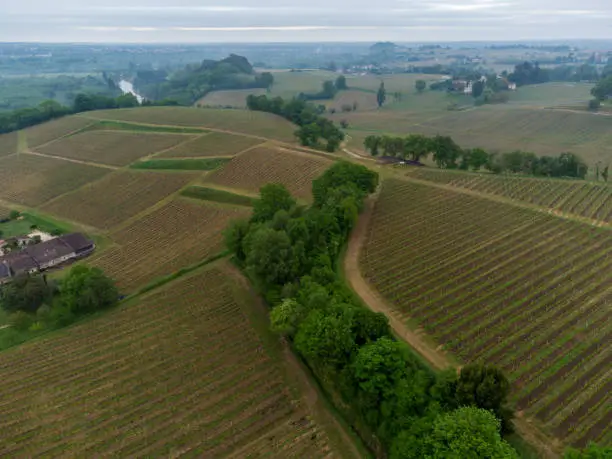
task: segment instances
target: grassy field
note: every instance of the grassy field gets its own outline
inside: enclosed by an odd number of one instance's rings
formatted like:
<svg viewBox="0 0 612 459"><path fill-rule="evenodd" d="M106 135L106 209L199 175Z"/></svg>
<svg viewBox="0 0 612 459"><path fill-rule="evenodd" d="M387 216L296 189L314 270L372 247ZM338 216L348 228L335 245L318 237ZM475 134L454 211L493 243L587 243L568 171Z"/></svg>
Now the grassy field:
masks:
<svg viewBox="0 0 612 459"><path fill-rule="evenodd" d="M26 154L22 154L0 159L0 182L2 186L0 190L0 198L16 203L34 207L38 206L60 195L78 188L105 175L110 170L92 166L73 163L56 159Z"/></svg>
<svg viewBox="0 0 612 459"><path fill-rule="evenodd" d="M224 246L222 232L231 220L248 216L251 209L234 207L223 207L219 205L199 203L194 201L178 198L143 216L136 221L112 231L109 236L118 245L89 260L92 265L100 267L110 276L115 279L122 292L131 293L151 282L157 277L164 276L201 261L224 250Z"/></svg>
<svg viewBox="0 0 612 459"><path fill-rule="evenodd" d="M177 158L185 158L215 156L233 156L247 149L260 144L265 141L260 139L229 134L218 132L212 132L212 133L201 136L191 141L182 144L159 155L160 157Z"/></svg>
<svg viewBox="0 0 612 459"><path fill-rule="evenodd" d="M248 196L237 194L222 190L199 186L191 186L181 191L181 195L192 198L222 203L238 205L250 207L259 199Z"/></svg>
<svg viewBox="0 0 612 459"><path fill-rule="evenodd" d="M42 145L85 128L92 124L94 121L76 116L65 117L28 128L22 131L27 139L27 144L29 148L34 148Z"/></svg>
<svg viewBox="0 0 612 459"><path fill-rule="evenodd" d="M50 155L114 166L125 166L140 158L174 147L183 142L190 140L193 136L178 134L150 134L120 131L113 131L98 130L84 132L55 141L37 149L37 152Z"/></svg>
<svg viewBox="0 0 612 459"><path fill-rule="evenodd" d="M457 172L426 168L407 168L407 176L436 183L487 194L499 196L550 209L557 213L570 214L599 222L612 223L612 185L575 180L540 179L523 177Z"/></svg>
<svg viewBox="0 0 612 459"><path fill-rule="evenodd" d="M6 134L0 134L0 157L9 155L18 152L18 133L16 132Z"/></svg>
<svg viewBox="0 0 612 459"><path fill-rule="evenodd" d="M209 158L201 159L192 158L188 159L154 159L136 162L130 165L130 168L134 169L151 170L199 170L208 171L217 169L231 160L228 158Z"/></svg>
<svg viewBox="0 0 612 459"><path fill-rule="evenodd" d="M193 128L174 126L154 126L150 125L115 121L98 121L86 128L89 130L119 130L148 133L163 133L186 134L190 134L201 135L207 132L206 130L198 128Z"/></svg>
<svg viewBox="0 0 612 459"><path fill-rule="evenodd" d="M207 128L225 130L250 135L259 136L286 142L294 142L294 132L296 128L293 124L275 115L262 112L252 112L244 110L233 110L203 109L183 107L145 107L145 108L111 110L105 110L87 113L87 119L97 119L144 123L154 125L163 125Z"/></svg>
<svg viewBox="0 0 612 459"><path fill-rule="evenodd" d="M590 440L608 443L612 399L610 368L612 363L609 345L612 331L609 320L612 295L612 239L609 231L485 199L403 180L390 179L385 181L376 205L360 262L365 278L395 309L399 318L422 327L445 349L466 362L483 361L501 367L513 384L512 398L519 412L535 417L552 435L569 444L583 446Z"/></svg>
<svg viewBox="0 0 612 459"><path fill-rule="evenodd" d="M249 318L257 313L253 303L222 267L213 267L177 281L97 319L72 327L69 332L25 345L18 350L1 354L0 359L4 383L0 391L0 401L6 414L0 422L3 432L2 452L5 457L87 457L106 456L127 457L133 455L152 457L300 457L319 458L343 455L330 442L328 432L314 421L305 400L290 376L290 369L278 346L267 345L273 338Z"/></svg>
<svg viewBox="0 0 612 459"><path fill-rule="evenodd" d="M206 179L206 181L220 186L255 193L264 185L268 183L282 183L293 195L306 200L311 199L311 181L321 174L333 162L317 156L283 150L274 148L258 147L244 154L237 156L223 168L215 172Z"/></svg>
<svg viewBox="0 0 612 459"><path fill-rule="evenodd" d="M183 174L175 173L170 174L121 171L107 175L103 179L87 185L77 190L50 202L41 208L45 212L63 218L75 221L104 230L112 228L152 206L177 191L198 176L190 173Z"/></svg>

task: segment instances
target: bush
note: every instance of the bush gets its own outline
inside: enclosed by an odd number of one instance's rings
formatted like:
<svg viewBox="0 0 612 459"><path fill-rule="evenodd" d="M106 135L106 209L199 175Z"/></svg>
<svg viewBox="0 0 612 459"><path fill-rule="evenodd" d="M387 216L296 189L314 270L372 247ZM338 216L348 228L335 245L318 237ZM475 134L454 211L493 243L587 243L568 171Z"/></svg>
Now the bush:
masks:
<svg viewBox="0 0 612 459"><path fill-rule="evenodd" d="M10 326L16 330L21 331L26 331L32 326L35 321L35 316L28 313L22 311L18 311L10 316Z"/></svg>
<svg viewBox="0 0 612 459"><path fill-rule="evenodd" d="M9 217L11 220L15 220L19 218L21 214L20 213L20 212L16 210L12 210L9 215Z"/></svg>
<svg viewBox="0 0 612 459"><path fill-rule="evenodd" d="M598 111L601 106L601 104L600 100L597 99L593 99L589 101L588 105L588 109L592 111Z"/></svg>

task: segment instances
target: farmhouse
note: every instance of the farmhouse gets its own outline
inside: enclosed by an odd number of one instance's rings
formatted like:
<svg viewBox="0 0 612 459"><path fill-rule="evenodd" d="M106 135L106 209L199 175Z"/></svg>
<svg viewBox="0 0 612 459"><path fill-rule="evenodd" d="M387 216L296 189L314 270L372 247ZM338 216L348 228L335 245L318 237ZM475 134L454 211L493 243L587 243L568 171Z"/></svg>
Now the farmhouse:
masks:
<svg viewBox="0 0 612 459"><path fill-rule="evenodd" d="M23 250L10 253L4 256L0 257L0 283L5 282L12 277L26 273L33 273L46 270L64 263L70 260L78 259L86 256L92 253L95 249L95 244L80 233L73 233L45 241L38 244L28 246Z"/></svg>

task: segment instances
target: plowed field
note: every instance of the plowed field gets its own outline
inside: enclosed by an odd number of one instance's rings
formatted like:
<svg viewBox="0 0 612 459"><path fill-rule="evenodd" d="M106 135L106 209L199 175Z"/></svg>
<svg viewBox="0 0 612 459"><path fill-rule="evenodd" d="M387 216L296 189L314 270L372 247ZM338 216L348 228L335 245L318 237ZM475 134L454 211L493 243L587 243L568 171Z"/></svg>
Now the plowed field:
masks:
<svg viewBox="0 0 612 459"><path fill-rule="evenodd" d="M102 131L89 131L67 137L37 149L40 153L84 161L94 162L107 165L122 166L128 165L138 159L167 149L189 140L191 136L180 134L168 134L138 133L123 131Z"/></svg>
<svg viewBox="0 0 612 459"><path fill-rule="evenodd" d="M236 295L238 288L219 267L178 281L102 317L73 327L69 333L31 343L0 355L0 372L3 382L0 388L0 404L2 408L0 454L4 457L286 457L317 458L334 456L326 433L311 420L302 401L287 386L285 368L281 360L271 356L249 319L243 299Z"/></svg>
<svg viewBox="0 0 612 459"><path fill-rule="evenodd" d="M610 231L443 189L396 180L386 180L377 202L360 262L365 278L396 310L399 317L419 322L445 349L467 362L482 361L497 365L507 373L513 385L513 399L518 409L536 417L553 435L574 445L583 446L590 440L608 442L604 437L610 421L611 393L612 343L612 235Z"/></svg>
<svg viewBox="0 0 612 459"><path fill-rule="evenodd" d="M145 210L171 194L179 190L196 176L189 173L155 173L122 171L113 173L96 182L89 184L46 205L41 209L46 212L102 229L109 229Z"/></svg>
<svg viewBox="0 0 612 459"><path fill-rule="evenodd" d="M37 206L64 193L75 189L108 173L108 169L68 162L61 160L26 154L20 154L0 160L0 198L30 206Z"/></svg>
<svg viewBox="0 0 612 459"><path fill-rule="evenodd" d="M271 148L259 147L235 158L222 169L214 173L210 178L210 182L222 186L252 192L258 192L263 185L270 183L280 183L286 186L293 195L303 199L312 199L311 191L312 181L331 165L332 161L319 157L302 153L295 153Z"/></svg>
<svg viewBox="0 0 612 459"><path fill-rule="evenodd" d="M100 267L110 276L115 279L122 292L132 292L158 277L172 274L182 268L201 261L222 251L224 247L222 232L230 220L248 216L251 209L234 207L226 208L213 204L202 204L179 198L144 216L135 222L110 233L110 237L119 246L110 248L97 257L91 260L91 264Z"/></svg>
<svg viewBox="0 0 612 459"><path fill-rule="evenodd" d="M65 117L28 128L22 131L26 135L28 147L34 148L52 141L82 129L94 123L94 121L76 116Z"/></svg>

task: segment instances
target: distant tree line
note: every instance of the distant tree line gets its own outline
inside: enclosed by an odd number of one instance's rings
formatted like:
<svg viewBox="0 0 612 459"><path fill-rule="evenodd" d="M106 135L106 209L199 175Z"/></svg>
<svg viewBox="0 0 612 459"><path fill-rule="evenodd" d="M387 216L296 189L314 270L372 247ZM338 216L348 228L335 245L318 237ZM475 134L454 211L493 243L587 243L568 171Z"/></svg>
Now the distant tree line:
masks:
<svg viewBox="0 0 612 459"><path fill-rule="evenodd" d="M138 92L152 100L172 99L183 105L191 105L211 91L220 90L243 89L261 88L268 89L274 84L274 76L268 72L257 74L252 66L246 58L242 56L232 54L228 57L219 61L207 60L197 64L189 64L181 70L171 73L165 70L146 70L138 71L134 80L134 85Z"/></svg>
<svg viewBox="0 0 612 459"><path fill-rule="evenodd" d="M302 92L298 95L298 99L309 101L316 100L329 100L334 99L338 92L339 91L348 89L345 75L339 75L335 81L329 80L323 82L321 91L317 93L306 93Z"/></svg>
<svg viewBox="0 0 612 459"><path fill-rule="evenodd" d="M227 246L258 289L273 307L270 318L272 330L286 337L323 383L343 400L380 443L375 443L393 459L432 457L474 457L473 452L478 452L478 457L515 458L516 454L500 435L510 428L511 411L506 404L510 383L497 368L468 364L458 375L454 370L436 374L415 357L406 345L393 338L386 316L362 307L337 273L338 257L363 208L366 196L374 191L378 183L378 174L360 165L340 161L313 182L314 203L309 207L300 206L281 184L271 184L263 187L250 219L233 222L225 233ZM361 433L372 446L371 434Z"/></svg>
<svg viewBox="0 0 612 459"><path fill-rule="evenodd" d="M89 94L78 94L75 98L73 105L70 107L62 105L53 100L44 101L36 107L19 109L10 112L0 113L0 134L15 131L32 126L54 119L69 115L93 110L127 108L136 107L141 105L133 94L124 94L117 97L110 97L101 95ZM154 105L177 105L175 101L169 100L159 101L154 103L146 100L142 103L143 106Z"/></svg>
<svg viewBox="0 0 612 459"><path fill-rule="evenodd" d="M321 149L329 152L333 152L337 150L344 139L344 133L332 121L320 115L326 111L324 106L318 107L303 100L299 99L292 99L287 101L279 97L271 98L264 95L256 96L250 94L247 98L247 106L250 110L268 112L278 115L292 122L300 127L295 134L303 146Z"/></svg>
<svg viewBox="0 0 612 459"><path fill-rule="evenodd" d="M576 155L572 153L561 153L558 157L548 156L539 156L530 152L517 151L506 153L488 152L480 148L468 149L463 149L448 136L441 136L429 137L418 134L412 134L405 137L383 136L369 135L364 141L365 148L373 156L385 155L407 159L418 162L431 154L433 160L440 168L479 171L482 167L496 174L505 173L513 173L547 177L567 177L584 179L588 171L588 166Z"/></svg>

